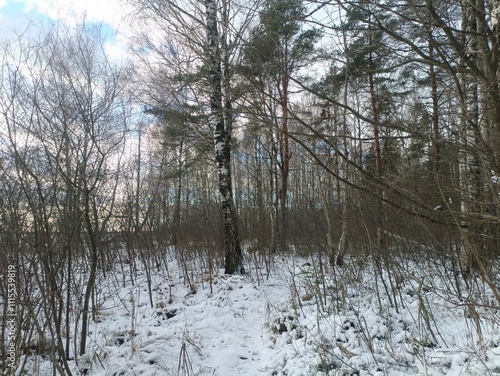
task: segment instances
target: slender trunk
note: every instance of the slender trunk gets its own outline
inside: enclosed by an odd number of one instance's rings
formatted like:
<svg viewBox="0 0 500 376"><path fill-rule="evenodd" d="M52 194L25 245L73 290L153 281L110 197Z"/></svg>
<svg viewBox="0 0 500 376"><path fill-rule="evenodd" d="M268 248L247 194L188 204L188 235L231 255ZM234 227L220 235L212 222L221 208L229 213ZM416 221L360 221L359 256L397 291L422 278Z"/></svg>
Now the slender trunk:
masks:
<svg viewBox="0 0 500 376"><path fill-rule="evenodd" d="M280 97L280 101L282 120L281 118L280 141L279 149L280 155L280 162L281 182L279 199L280 203L280 223L279 246L281 250L285 250L287 247L287 212L288 184L290 157L288 127L288 87L289 83L288 60L288 47L285 43L284 60L284 70L280 79L279 87L281 88Z"/></svg>
<svg viewBox="0 0 500 376"><path fill-rule="evenodd" d="M432 134L431 138L432 142L431 151L431 168L434 173L439 173L440 167L439 132L439 106L437 86L437 81L435 67L432 63L429 67L429 75L431 87L432 109L431 121L432 125ZM434 53L434 49L433 42L429 40L429 54L432 61Z"/></svg>
<svg viewBox="0 0 500 376"><path fill-rule="evenodd" d="M255 228L257 230L255 234L258 242L257 247L259 251L265 248L265 234L264 227L267 219L265 215L263 190L262 173L262 158L259 145L261 141L257 137L254 142L254 151L255 173L256 178L255 181L255 208L257 211L253 221L257 220L257 223L254 222Z"/></svg>
<svg viewBox="0 0 500 376"><path fill-rule="evenodd" d="M476 159L473 152L475 143L474 130L479 128L479 97L478 80L470 77L463 73L461 75L462 96L461 101L461 139L462 147L460 161L460 181L461 203L461 259L464 270L467 274L473 269L477 269L478 244L474 234L475 232L474 225L470 220L470 214L476 211L474 203L475 194L477 184L476 180ZM468 46L470 51L469 59L477 59L477 40L473 37L476 27L476 21L473 12L472 6L468 0L463 0L462 29L467 32L467 36L464 36L463 45ZM461 63L465 67L467 63L465 60Z"/></svg>
<svg viewBox="0 0 500 376"><path fill-rule="evenodd" d="M374 71L375 67L374 66L372 53L370 50L369 57L369 80L370 100L372 116L372 122L374 137L375 168L377 175L381 175L382 169L381 149L380 142L379 119L375 96ZM372 43L371 26L369 26L369 45L371 49Z"/></svg>
<svg viewBox="0 0 500 376"><path fill-rule="evenodd" d="M318 185L320 192L319 198L320 198L327 226L327 232L326 236L327 246L327 250L330 264L333 265L335 264L336 254L336 247L333 234L335 226L334 220L332 216L331 209L331 197L329 196L329 192L331 185L331 177L327 176L326 184L322 184L321 177L321 170L318 175Z"/></svg>
<svg viewBox="0 0 500 376"><path fill-rule="evenodd" d="M96 230L92 223L90 208L90 192L88 188L84 188L84 203L85 207L84 212L84 222L87 232L90 256L90 271L85 292L82 313L82 324L80 350L80 356L85 354L86 350L86 344L88 329L88 321L90 310L91 294L94 287L97 273L98 259L98 249L96 235L97 237Z"/></svg>
<svg viewBox="0 0 500 376"><path fill-rule="evenodd" d="M500 126L499 105L500 101L499 92L499 58L498 35L493 34L487 23L486 5L484 0L473 0L470 9L474 11L476 31L474 34L478 53L478 64L481 64L484 77L480 81L478 99L478 107L480 111L477 126L474 130L474 135L476 148L483 151L479 154L475 152L474 176L476 209L481 213L490 215L496 213L496 207L494 203L496 195L493 190L489 189L491 180L491 171L498 170L498 162L493 162L498 158L497 141L498 131ZM484 267L490 258L498 257L498 248L497 237L498 225L485 222L477 228L477 238L480 255L479 266ZM484 158L484 154L492 156Z"/></svg>
<svg viewBox="0 0 500 376"><path fill-rule="evenodd" d="M369 77L370 95L373 128L374 140L375 166L375 172L380 175L382 171L381 152L380 139L380 134L378 120L378 112L376 107L374 81L373 75L370 71Z"/></svg>
<svg viewBox="0 0 500 376"><path fill-rule="evenodd" d="M269 182L270 204L270 211L269 211L271 230L270 249L272 253L277 252L278 224L278 212L279 206L277 182L278 176L278 156L277 143L279 142L275 137L274 131L276 127L272 120L269 123L269 135L270 157ZM270 115L271 119L276 119L276 107L272 101L270 104ZM274 95L272 87L269 87L269 92Z"/></svg>
<svg viewBox="0 0 500 376"><path fill-rule="evenodd" d="M230 110L228 98L229 93L225 93L226 97L225 109L223 105L221 79L222 75L221 62L221 53L219 47L219 39L216 12L217 7L214 0L205 0L206 10L207 36L209 59L210 102L212 122L214 132L215 156L217 167L223 219L224 250L225 256L225 274L232 274L243 271L243 260L233 199L231 177L231 136L230 121L226 125L224 113ZM224 74L228 74L226 66Z"/></svg>
<svg viewBox="0 0 500 376"><path fill-rule="evenodd" d="M280 243L279 248L284 251L287 247L287 204L288 188L289 166L290 157L289 152L288 122L287 116L288 108L287 100L284 97L282 104L282 110L283 116L281 133L282 131L282 144L280 145L281 173L280 202Z"/></svg>
<svg viewBox="0 0 500 376"><path fill-rule="evenodd" d="M182 139L179 146L179 157L177 165L178 165L178 172L175 202L173 220L173 229L172 233L171 242L174 247L178 246L180 241L180 236L179 232L180 228L181 215L182 191L183 162L182 160L183 156L183 148L184 144Z"/></svg>
<svg viewBox="0 0 500 376"><path fill-rule="evenodd" d="M278 224L277 217L279 201L278 202L277 181L278 170L277 165L277 156L272 123L271 122L270 131L270 136L271 154L269 175L270 203L271 210L269 211L271 228L271 251L276 253L277 247L277 240Z"/></svg>
<svg viewBox="0 0 500 376"><path fill-rule="evenodd" d="M138 234L140 223L140 199L141 177L141 158L142 160L141 152L141 148L142 134L140 126L138 128L138 133L137 156L137 176L136 180L135 203L135 211L134 215L135 219L134 232L137 238Z"/></svg>
<svg viewBox="0 0 500 376"><path fill-rule="evenodd" d="M338 191L338 199L341 205L340 221L341 233L338 245L338 252L336 260L336 265L340 267L344 265L344 259L347 249L347 215L349 204L349 198L350 196L348 192L349 187L346 185L344 185L342 190L340 179L337 177ZM347 175L347 164L345 160L340 161L336 161L339 170L337 174L347 181L349 177ZM344 121L343 142L344 150L347 150L347 145L345 123Z"/></svg>

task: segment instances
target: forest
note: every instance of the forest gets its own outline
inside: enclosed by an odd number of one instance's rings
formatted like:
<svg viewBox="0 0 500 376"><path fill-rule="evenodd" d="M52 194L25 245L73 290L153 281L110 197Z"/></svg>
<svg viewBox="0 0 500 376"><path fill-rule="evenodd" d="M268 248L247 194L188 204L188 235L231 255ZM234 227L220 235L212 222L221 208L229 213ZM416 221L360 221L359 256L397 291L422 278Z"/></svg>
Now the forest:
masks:
<svg viewBox="0 0 500 376"><path fill-rule="evenodd" d="M284 334L291 342L303 340L296 324L312 304L317 320L341 316L355 310L352 300L372 288L375 316L388 322L416 302L413 320L404 327L416 327L419 334L405 343L424 368L403 357L395 359L400 373L380 365L371 330L364 319L352 324L370 356L366 364L355 363L348 339L329 348L324 341L314 349L321 359L314 367L249 372L244 375L474 375L499 374L500 242L500 0L129 0L130 12L124 20L128 31L123 55L111 54L109 46L117 31L82 18L78 23L34 22L24 32L0 41L0 309L0 375L230 375L221 371L196 370L194 355L204 352L184 333L171 368L159 370L107 372L103 346L92 337L113 296L126 287L144 286L141 299L129 292L131 304L173 316L179 308L168 310L178 289L193 295L249 280L257 286L266 285L290 265L287 281L292 303L286 310L276 309L275 345ZM477 371L440 365L434 369L426 351L451 347L449 338L438 330L438 312L445 308L467 322L472 351ZM139 350L130 329L127 336L133 354ZM168 298L157 295L161 283ZM444 305L431 307L434 297ZM138 316L134 307L131 326Z"/></svg>

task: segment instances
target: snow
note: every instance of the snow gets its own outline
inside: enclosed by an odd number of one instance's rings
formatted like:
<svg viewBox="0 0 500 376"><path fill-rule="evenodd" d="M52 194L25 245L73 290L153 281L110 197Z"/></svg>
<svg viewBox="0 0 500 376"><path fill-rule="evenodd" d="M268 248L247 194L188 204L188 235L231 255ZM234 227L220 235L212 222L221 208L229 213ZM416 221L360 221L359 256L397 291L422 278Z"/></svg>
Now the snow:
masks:
<svg viewBox="0 0 500 376"><path fill-rule="evenodd" d="M249 266L250 274L228 276L221 273L212 277L201 271L191 270L190 283L184 278L173 255L168 270L157 271L152 278L153 307L149 304L148 286L145 274L140 266L134 287L127 275L124 283L120 266L99 281L99 287L105 296L97 317L90 327L88 351L77 363L70 361L76 375L79 367L81 374L101 376L164 375L277 375L297 376L354 375L398 376L407 375L500 375L500 320L494 307L478 306L469 311L466 302L443 293L444 282L439 273L419 272L422 268L412 265L403 283L394 293L398 300L398 310L379 285L381 307L377 297L374 275L367 266L361 272L353 262L352 269L329 270L323 281L318 281L317 259L278 258L268 278ZM29 359L28 375L51 374L52 368L47 359ZM481 286L486 297L490 298L485 287ZM481 335L476 331L478 322L481 328Z"/></svg>

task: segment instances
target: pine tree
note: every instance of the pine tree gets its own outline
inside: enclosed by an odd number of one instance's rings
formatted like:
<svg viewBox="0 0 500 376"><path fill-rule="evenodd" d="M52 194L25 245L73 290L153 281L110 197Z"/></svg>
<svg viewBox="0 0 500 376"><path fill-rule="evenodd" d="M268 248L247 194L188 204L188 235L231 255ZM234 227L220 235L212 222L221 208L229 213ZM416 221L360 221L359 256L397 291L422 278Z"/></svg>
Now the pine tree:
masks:
<svg viewBox="0 0 500 376"><path fill-rule="evenodd" d="M244 52L247 77L254 83L260 83L261 89L265 90L265 85L262 85L262 81L269 81L277 90L276 95L271 94L272 99L279 109L279 119L275 119L276 129L276 144L274 155L281 180L280 185L276 187L279 207L278 245L280 249L286 249L287 244L287 218L288 184L291 158L289 130L290 117L289 113L290 99L290 88L291 78L307 62L311 62L316 44L321 35L318 29L303 29L303 23L307 12L302 0L274 0L267 2L260 14L260 23L252 32L250 41Z"/></svg>

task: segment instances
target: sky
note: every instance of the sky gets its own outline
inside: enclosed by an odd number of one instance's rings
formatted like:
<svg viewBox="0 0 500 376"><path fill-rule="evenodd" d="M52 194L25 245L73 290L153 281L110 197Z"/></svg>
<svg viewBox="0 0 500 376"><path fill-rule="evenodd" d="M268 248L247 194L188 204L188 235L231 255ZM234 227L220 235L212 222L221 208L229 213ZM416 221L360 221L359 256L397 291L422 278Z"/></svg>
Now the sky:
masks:
<svg viewBox="0 0 500 376"><path fill-rule="evenodd" d="M101 25L102 30L106 36L105 48L108 58L118 64L122 63L131 58L127 40L133 31L127 19L132 12L131 6L127 6L127 0L0 0L0 47L5 40L15 39L19 35L36 38L40 35L40 31L42 24L46 27L51 23L60 22L70 25L81 23L84 19L87 24L95 23ZM133 134L127 142L127 148L131 150L130 153L134 153L137 149L135 137Z"/></svg>
<svg viewBox="0 0 500 376"><path fill-rule="evenodd" d="M8 38L23 32L29 23L38 23L48 21L61 21L68 24L74 24L85 17L86 22L90 22L101 23L112 30L123 31L126 27L125 17L128 13L126 1L122 0L9 0L0 0L0 39Z"/></svg>
<svg viewBox="0 0 500 376"><path fill-rule="evenodd" d="M110 60L119 64L130 58L128 41L133 32L130 23L132 9L127 0L0 0L0 46L3 41L13 39L20 35L37 38L40 33L40 29L42 25L46 27L51 23L60 22L71 26L84 21L88 24L99 24L106 38L105 49Z"/></svg>

